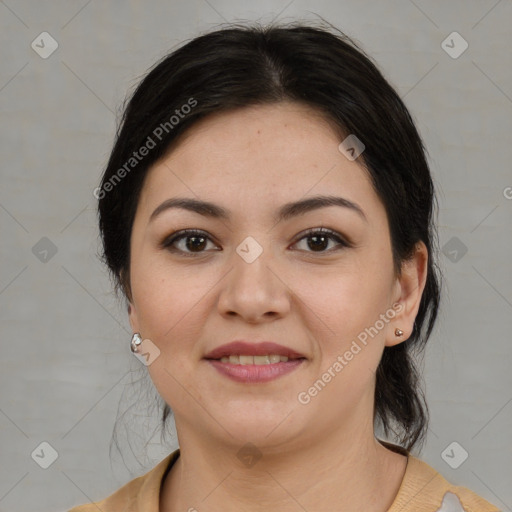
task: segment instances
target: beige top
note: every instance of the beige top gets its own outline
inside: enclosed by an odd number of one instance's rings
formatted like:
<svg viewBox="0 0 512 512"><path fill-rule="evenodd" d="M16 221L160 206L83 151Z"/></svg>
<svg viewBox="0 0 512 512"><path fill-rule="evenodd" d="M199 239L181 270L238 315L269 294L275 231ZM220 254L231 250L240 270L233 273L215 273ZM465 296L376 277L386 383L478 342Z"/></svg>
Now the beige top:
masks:
<svg viewBox="0 0 512 512"><path fill-rule="evenodd" d="M397 494L388 512L501 512L498 508L467 488L450 484L443 476L426 463L406 452L401 447L379 440L383 445L408 457L406 469L403 479ZM159 503L161 486L165 477L181 453L178 449L166 457L151 470L145 474L132 480L106 498L100 501L75 507L67 512L159 512Z"/></svg>

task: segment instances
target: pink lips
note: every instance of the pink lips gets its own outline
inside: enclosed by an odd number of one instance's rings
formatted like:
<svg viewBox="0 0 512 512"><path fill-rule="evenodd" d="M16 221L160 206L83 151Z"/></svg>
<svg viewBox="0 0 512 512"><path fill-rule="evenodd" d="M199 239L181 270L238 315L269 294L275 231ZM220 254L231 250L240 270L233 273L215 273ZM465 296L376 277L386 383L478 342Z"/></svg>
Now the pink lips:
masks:
<svg viewBox="0 0 512 512"><path fill-rule="evenodd" d="M271 342L250 343L242 341L235 341L230 343L220 346L206 354L205 359L218 371L229 378L238 382L254 383L271 381L292 371L301 365L306 358L304 355L278 344ZM255 356L273 354L288 357L289 361L259 365L252 364L244 365L220 362L220 358L232 355L251 355Z"/></svg>
<svg viewBox="0 0 512 512"><path fill-rule="evenodd" d="M251 343L238 340L218 347L211 351L205 355L205 359L219 359L226 356L233 355L251 355L255 356L259 355L274 354L285 356L291 359L296 359L305 358L305 356L286 347L272 342L267 341L258 343Z"/></svg>

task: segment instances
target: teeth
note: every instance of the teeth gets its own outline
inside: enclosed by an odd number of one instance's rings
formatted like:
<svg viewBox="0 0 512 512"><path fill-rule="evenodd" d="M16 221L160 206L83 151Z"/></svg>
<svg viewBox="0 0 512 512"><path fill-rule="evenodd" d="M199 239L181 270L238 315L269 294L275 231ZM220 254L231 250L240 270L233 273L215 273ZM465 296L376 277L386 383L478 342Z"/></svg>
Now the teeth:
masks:
<svg viewBox="0 0 512 512"><path fill-rule="evenodd" d="M254 356L253 359L253 364L259 365L264 364L270 364L270 359L268 355L264 355L262 356ZM247 357L249 356L244 356Z"/></svg>
<svg viewBox="0 0 512 512"><path fill-rule="evenodd" d="M248 355L232 355L223 357L219 360L223 363L227 363L243 365L263 365L268 364L288 361L288 357L273 354L271 355L254 356Z"/></svg>

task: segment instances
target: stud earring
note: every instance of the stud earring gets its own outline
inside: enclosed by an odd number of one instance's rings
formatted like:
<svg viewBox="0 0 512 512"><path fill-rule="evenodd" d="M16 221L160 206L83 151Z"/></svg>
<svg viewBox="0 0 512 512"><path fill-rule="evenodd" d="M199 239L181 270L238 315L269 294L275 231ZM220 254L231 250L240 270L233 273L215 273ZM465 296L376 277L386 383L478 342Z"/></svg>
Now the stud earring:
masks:
<svg viewBox="0 0 512 512"><path fill-rule="evenodd" d="M132 353L135 353L139 351L139 347L142 343L142 339L139 333L134 333L136 334L133 334L131 342L131 349Z"/></svg>
<svg viewBox="0 0 512 512"><path fill-rule="evenodd" d="M398 328L395 329L395 334L397 337L401 337L404 333L403 331Z"/></svg>

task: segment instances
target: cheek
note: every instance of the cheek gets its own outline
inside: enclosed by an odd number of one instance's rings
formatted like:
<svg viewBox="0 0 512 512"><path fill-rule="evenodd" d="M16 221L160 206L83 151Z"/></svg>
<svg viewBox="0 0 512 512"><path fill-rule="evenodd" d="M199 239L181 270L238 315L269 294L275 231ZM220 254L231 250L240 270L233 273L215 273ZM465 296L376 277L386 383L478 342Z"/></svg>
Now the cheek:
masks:
<svg viewBox="0 0 512 512"><path fill-rule="evenodd" d="M294 284L292 288L304 306L303 312L308 314L313 320L316 316L319 325L323 325L323 330L339 345L357 336L361 331L375 323L381 313L385 313L389 305L391 283L383 261L376 265L367 264L356 256L351 263L332 269L318 269L308 272L302 272L301 277L293 280Z"/></svg>
<svg viewBox="0 0 512 512"><path fill-rule="evenodd" d="M381 327L380 315L387 311L389 294L388 283L384 276L379 276L376 271L371 272L365 266L365 271L349 270L321 278L317 275L309 275L308 280L303 280L297 293L301 298L304 305L301 310L301 315L305 325L314 336L318 350L314 371L315 379L310 384L314 387L301 389L307 394L311 391L315 399L315 410L331 411L333 419L344 412L348 413L360 403L364 402L363 397L373 394L376 372L384 347L385 329ZM375 330L376 321L379 328Z"/></svg>
<svg viewBox="0 0 512 512"><path fill-rule="evenodd" d="M322 393L322 398L319 403L338 402L341 395L346 404L355 404L368 389L372 389L376 371L383 352L387 324L380 320L380 315L385 314L389 307L391 281L386 262L371 258L357 256L332 271L307 273L305 278L297 282L295 288L304 305L300 311L306 325L316 339L318 368L314 371L322 381L329 382L327 391Z"/></svg>
<svg viewBox="0 0 512 512"><path fill-rule="evenodd" d="M131 275L133 295L136 301L137 318L144 336L153 340L164 348L178 341L180 346L193 341L193 337L187 336L187 332L192 333L201 325L197 318L202 312L208 299L207 292L213 286L214 280L212 275L201 275L192 267L176 267L171 270L169 265L165 263L165 258L152 258L148 255L137 261L145 261L144 265L134 264Z"/></svg>
<svg viewBox="0 0 512 512"><path fill-rule="evenodd" d="M194 388L193 396L199 397L197 387L189 377L195 370L195 355L199 348L197 342L203 335L203 327L209 309L213 306L207 293L215 282L211 275L198 276L198 271L177 269L170 273L168 267L157 262L133 269L133 293L136 298L137 314L141 331L144 337L149 339L160 349L160 354L147 368L151 378L160 395L177 412L190 412L190 394L185 390ZM194 411L196 415L201 411Z"/></svg>

